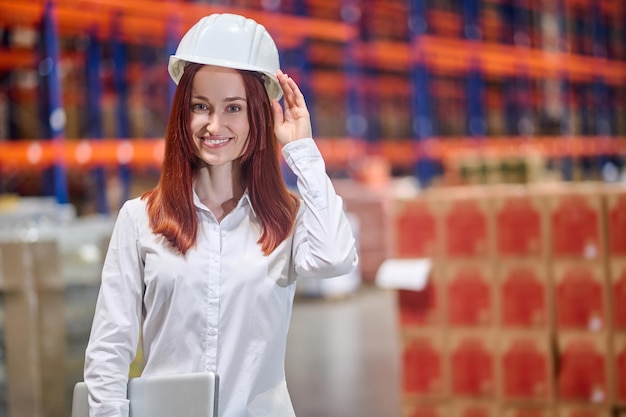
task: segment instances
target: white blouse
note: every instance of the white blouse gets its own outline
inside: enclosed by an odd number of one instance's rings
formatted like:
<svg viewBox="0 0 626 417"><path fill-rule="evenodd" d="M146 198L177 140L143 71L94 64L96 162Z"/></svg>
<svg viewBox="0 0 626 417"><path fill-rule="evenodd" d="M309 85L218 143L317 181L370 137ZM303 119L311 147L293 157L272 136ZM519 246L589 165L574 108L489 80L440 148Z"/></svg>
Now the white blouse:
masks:
<svg viewBox="0 0 626 417"><path fill-rule="evenodd" d="M296 176L302 202L293 233L266 257L257 243L262 230L246 193L235 208L220 223L194 193L194 201L199 222L197 244L184 257L172 251L150 228L145 202L137 198L125 203L118 214L103 268L101 285L85 359L84 377L90 393L89 400L92 417L127 417L129 412L126 390L130 365L135 357L141 333L145 364L143 375L187 373L208 370L217 372L220 378L219 417L295 416L287 388L284 367L287 337L297 276L322 278L343 275L353 270L358 262L355 241L340 198L336 194L326 173L323 159L313 139L308 138L289 143L282 148L283 157Z"/></svg>

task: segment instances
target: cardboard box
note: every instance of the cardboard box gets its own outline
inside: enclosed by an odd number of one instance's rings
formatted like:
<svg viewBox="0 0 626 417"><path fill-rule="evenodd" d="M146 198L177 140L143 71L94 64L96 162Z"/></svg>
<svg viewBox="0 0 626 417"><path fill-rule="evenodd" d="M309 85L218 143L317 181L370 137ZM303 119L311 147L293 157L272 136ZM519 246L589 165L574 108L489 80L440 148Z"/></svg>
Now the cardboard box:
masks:
<svg viewBox="0 0 626 417"><path fill-rule="evenodd" d="M416 399L433 398L442 399L448 395L448 371L445 353L445 332L439 329L431 330L418 330L411 329L402 331L402 391L403 397Z"/></svg>
<svg viewBox="0 0 626 417"><path fill-rule="evenodd" d="M548 275L548 262L540 258L521 261L501 261L496 264L495 280L496 284L497 324L504 328L520 328L549 329L552 324L552 317L551 312L553 307L552 303L553 299L550 282Z"/></svg>
<svg viewBox="0 0 626 417"><path fill-rule="evenodd" d="M450 414L448 402L430 402L410 400L403 399L402 408L402 417L448 417Z"/></svg>
<svg viewBox="0 0 626 417"><path fill-rule="evenodd" d="M423 287L417 285L414 289L401 286L395 287L397 312L398 322L401 328L405 328L418 327L423 329L425 327L436 327L441 328L445 325L444 306L445 301L444 296L444 286L440 263L430 263L429 271L424 273L427 277L416 277L414 281L425 278ZM378 280L377 285L382 286L390 284L383 284ZM404 273L398 270L398 274Z"/></svg>
<svg viewBox="0 0 626 417"><path fill-rule="evenodd" d="M374 283L376 279L376 275L380 267L386 259L390 258L388 251L382 247L377 249L361 250L358 251L359 259L359 264L358 266L360 270L362 282L369 283Z"/></svg>
<svg viewBox="0 0 626 417"><path fill-rule="evenodd" d="M493 243L490 239L493 235L493 220L491 203L486 188L482 187L457 187L440 191L437 211L442 216L443 256L447 259L488 258L493 255Z"/></svg>
<svg viewBox="0 0 626 417"><path fill-rule="evenodd" d="M556 417L610 417L613 415L610 407L605 407L589 405L575 404L559 404L557 407Z"/></svg>
<svg viewBox="0 0 626 417"><path fill-rule="evenodd" d="M603 262L571 261L553 262L552 268L554 291L555 315L555 323L558 330L577 330L602 331L607 329L609 325L608 302L608 283L605 277L605 266Z"/></svg>
<svg viewBox="0 0 626 417"><path fill-rule="evenodd" d="M436 198L435 193L426 193L410 199L397 199L394 203L394 223L395 247L394 252L396 258L438 258L441 254L441 226L436 209Z"/></svg>
<svg viewBox="0 0 626 417"><path fill-rule="evenodd" d="M477 401L455 400L451 407L451 411L449 415L452 417L499 417L499 411L496 403L491 401Z"/></svg>
<svg viewBox="0 0 626 417"><path fill-rule="evenodd" d="M66 373L65 365L66 353L65 291L65 286L62 274L58 245L56 241L48 240L40 240L29 245L33 260L33 271L37 286L39 351L42 382L42 403L44 411L44 417L48 416L52 417L62 415L66 413L65 386L58 382L65 379Z"/></svg>
<svg viewBox="0 0 626 417"><path fill-rule="evenodd" d="M616 333L613 335L612 364L611 368L613 371L612 377L614 390L613 399L614 402L626 408L626 333Z"/></svg>
<svg viewBox="0 0 626 417"><path fill-rule="evenodd" d="M500 417L553 417L553 408L549 405L520 405L506 404L506 403L500 407Z"/></svg>
<svg viewBox="0 0 626 417"><path fill-rule="evenodd" d="M492 268L490 263L483 262L459 261L447 263L441 267L445 289L444 296L445 300L446 322L449 327L465 327L488 326L495 323L495 288Z"/></svg>
<svg viewBox="0 0 626 417"><path fill-rule="evenodd" d="M388 192L372 189L354 181L344 180L338 180L333 182L334 187L343 200L345 210L355 216L359 225L358 243L360 258L360 267L363 282L373 282L379 267L385 259L391 258L393 253L392 199Z"/></svg>
<svg viewBox="0 0 626 417"><path fill-rule="evenodd" d="M604 210L601 184L590 184L560 184L556 186L534 188L539 195L546 195L551 246L550 255L555 259L576 259L599 260L605 255Z"/></svg>
<svg viewBox="0 0 626 417"><path fill-rule="evenodd" d="M6 395L9 416L43 416L43 410L41 386L42 379L40 363L39 323L37 293L33 261L33 257L28 242L2 242L0 246L0 264L4 301L6 369L7 390Z"/></svg>
<svg viewBox="0 0 626 417"><path fill-rule="evenodd" d="M554 376L553 354L548 330L544 331L514 331L506 330L498 333L498 397L504 402L537 403L547 403L554 398L553 392Z"/></svg>
<svg viewBox="0 0 626 417"><path fill-rule="evenodd" d="M402 289L396 290L397 298L397 304L399 323L401 327L424 326L444 326L444 312L443 285L441 276L436 268L431 271L424 289L418 291L414 290Z"/></svg>
<svg viewBox="0 0 626 417"><path fill-rule="evenodd" d="M496 336L492 330L479 329L448 331L447 337L449 348L450 384L450 392L453 397L463 397L493 399L496 395Z"/></svg>
<svg viewBox="0 0 626 417"><path fill-rule="evenodd" d="M539 258L546 257L548 250L546 222L545 197L531 192L526 186L509 186L496 188L493 199L495 231L495 253L498 258L507 257L524 257Z"/></svg>
<svg viewBox="0 0 626 417"><path fill-rule="evenodd" d="M622 332L626 331L626 258L614 258L609 261L610 269L610 279L611 283L610 288L610 296L612 315L612 322L613 330L616 331Z"/></svg>
<svg viewBox="0 0 626 417"><path fill-rule="evenodd" d="M560 332L557 336L557 396L560 401L580 401L601 404L606 404L609 400L610 391L609 386L609 373L608 338L606 333L591 333L590 332Z"/></svg>
<svg viewBox="0 0 626 417"><path fill-rule="evenodd" d="M6 348L6 361L7 399L9 415L29 415L47 417L56 417L66 413L65 366L66 355L65 308L64 283L61 271L58 247L56 242L51 240L41 240L33 242L5 242L0 244L0 272L4 302L4 324Z"/></svg>
<svg viewBox="0 0 626 417"><path fill-rule="evenodd" d="M607 217L608 249L610 256L622 257L626 257L626 233L623 232L626 230L626 189L622 186L615 186L613 187L607 186L605 190L605 194Z"/></svg>

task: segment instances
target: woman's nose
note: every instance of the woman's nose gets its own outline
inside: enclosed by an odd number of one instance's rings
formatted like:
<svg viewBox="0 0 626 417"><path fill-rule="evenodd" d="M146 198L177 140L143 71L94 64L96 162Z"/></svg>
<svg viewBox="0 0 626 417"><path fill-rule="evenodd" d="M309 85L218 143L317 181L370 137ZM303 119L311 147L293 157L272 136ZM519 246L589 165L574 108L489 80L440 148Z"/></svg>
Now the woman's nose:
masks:
<svg viewBox="0 0 626 417"><path fill-rule="evenodd" d="M206 124L207 125L207 129L213 132L213 134L217 126L219 126L219 118L215 112L210 112L212 113L207 113Z"/></svg>

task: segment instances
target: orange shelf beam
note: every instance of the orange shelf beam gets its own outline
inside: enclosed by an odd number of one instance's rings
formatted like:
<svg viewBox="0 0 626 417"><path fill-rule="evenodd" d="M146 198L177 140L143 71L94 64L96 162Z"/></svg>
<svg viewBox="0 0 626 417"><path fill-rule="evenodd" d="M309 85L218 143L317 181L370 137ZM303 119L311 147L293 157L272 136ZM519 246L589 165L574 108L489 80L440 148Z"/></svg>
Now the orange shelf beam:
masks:
<svg viewBox="0 0 626 417"><path fill-rule="evenodd" d="M626 62L572 54L549 52L544 50L503 45L491 42L472 42L460 39L429 36L424 35L414 45L390 41L374 41L358 46L357 55L361 61L379 67L407 71L412 63L421 59L428 66L443 72L466 72L473 65L477 65L488 74L496 76L512 75L525 73L530 76L540 78L565 75L573 79L589 79L595 76L601 76L609 83L619 85L626 83Z"/></svg>
<svg viewBox="0 0 626 417"><path fill-rule="evenodd" d="M181 35L201 16L219 12L230 12L244 14L265 25L281 46L284 42L292 46L295 39L310 38L344 42L353 38L357 35L356 29L345 23L312 18L307 18L248 9L183 2L172 2L148 0L128 0L124 1L114 0L58 0L56 9L60 35L77 35L94 29L101 37L111 37L114 20L119 18L118 33L122 39L131 43L155 42L161 44L165 41L168 27L174 21L178 22L178 30ZM45 0L40 0L22 3L11 0L0 0L0 25L11 26L34 26L40 22L44 10Z"/></svg>
<svg viewBox="0 0 626 417"><path fill-rule="evenodd" d="M381 155L392 164L399 166L409 166L422 158L448 161L456 159L481 157L497 159L506 158L522 158L533 155L540 155L547 158L569 156L574 157L608 155L626 155L626 137L546 137L528 138L510 137L488 138L478 140L474 138L433 138L422 141L388 139L372 144L352 138L320 138L316 141L329 166L343 166L366 155ZM0 170L5 171L36 170L55 164L63 164L69 168L84 169L96 166L116 166L122 164L127 164L133 167L160 167L163 159L164 143L163 139L137 139L127 140L113 139L91 140L73 140L68 139L60 141L37 140L10 142L0 142Z"/></svg>

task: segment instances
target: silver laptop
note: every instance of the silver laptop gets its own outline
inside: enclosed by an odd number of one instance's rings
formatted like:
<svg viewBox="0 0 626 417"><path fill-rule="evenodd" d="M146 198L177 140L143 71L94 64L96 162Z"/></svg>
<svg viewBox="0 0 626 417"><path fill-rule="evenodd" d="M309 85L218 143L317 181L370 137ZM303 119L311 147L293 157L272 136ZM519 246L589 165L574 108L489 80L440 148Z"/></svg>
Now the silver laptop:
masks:
<svg viewBox="0 0 626 417"><path fill-rule="evenodd" d="M217 374L209 372L162 376L131 378L128 384L128 397L130 405L130 417L217 417L219 381ZM85 382L79 382L74 387L71 417L89 417L88 392Z"/></svg>

